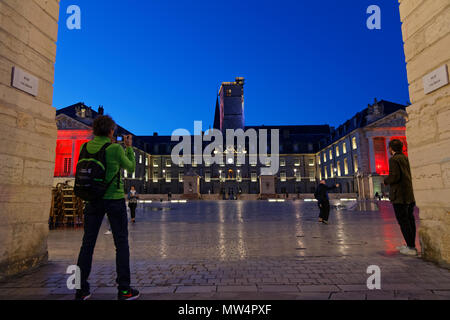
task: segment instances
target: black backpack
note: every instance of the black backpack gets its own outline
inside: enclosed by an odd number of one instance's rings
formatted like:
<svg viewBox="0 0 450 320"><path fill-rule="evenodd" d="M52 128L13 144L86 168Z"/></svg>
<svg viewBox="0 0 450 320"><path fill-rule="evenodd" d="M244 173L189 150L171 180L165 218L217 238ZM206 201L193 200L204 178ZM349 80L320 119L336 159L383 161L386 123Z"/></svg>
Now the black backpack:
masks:
<svg viewBox="0 0 450 320"><path fill-rule="evenodd" d="M106 182L106 150L112 143L106 143L97 153L92 154L87 151L87 143L85 143L80 153L79 160L76 167L75 184L74 191L76 196L86 201L94 201L103 198L104 195L114 179L119 175L120 169L117 174L113 177L109 183Z"/></svg>

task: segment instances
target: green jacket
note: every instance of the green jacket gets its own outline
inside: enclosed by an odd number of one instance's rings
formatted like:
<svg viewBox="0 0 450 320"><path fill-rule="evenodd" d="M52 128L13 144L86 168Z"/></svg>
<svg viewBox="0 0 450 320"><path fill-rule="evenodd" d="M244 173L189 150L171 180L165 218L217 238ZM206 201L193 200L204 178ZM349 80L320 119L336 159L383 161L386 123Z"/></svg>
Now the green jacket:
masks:
<svg viewBox="0 0 450 320"><path fill-rule="evenodd" d="M136 164L134 151L132 147L127 147L125 151L122 146L118 144L113 144L106 149L106 181L109 182L116 175L119 170L124 169L131 173L135 171ZM125 196L123 179L120 173L119 177L115 178L107 190L103 198L104 199L112 200L123 199ZM103 137L95 136L93 140L87 143L87 151L90 153L96 153L102 148L104 144L112 142L108 137ZM85 145L81 145L80 153L83 146ZM119 184L116 182L119 181Z"/></svg>
<svg viewBox="0 0 450 320"><path fill-rule="evenodd" d="M389 159L389 175L384 181L385 184L390 186L389 194L391 202L398 204L410 204L415 202L414 194L413 190L410 166L408 158L402 153L397 153Z"/></svg>

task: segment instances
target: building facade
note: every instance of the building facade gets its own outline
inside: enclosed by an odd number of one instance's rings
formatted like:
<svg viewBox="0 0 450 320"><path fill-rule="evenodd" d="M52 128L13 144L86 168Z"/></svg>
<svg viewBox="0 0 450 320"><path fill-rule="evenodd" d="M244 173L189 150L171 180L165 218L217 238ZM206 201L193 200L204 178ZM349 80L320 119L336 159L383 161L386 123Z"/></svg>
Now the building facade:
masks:
<svg viewBox="0 0 450 320"><path fill-rule="evenodd" d="M328 184L340 183L340 188L335 192L357 194L362 198L372 198L377 191L380 195L388 192L382 184L383 176L388 175L388 142L393 139L400 139L405 142L406 148L405 129L406 116L405 106L386 101L376 101L337 128L324 125L264 126L246 126L244 119L244 78L236 78L236 82L222 83L216 103L213 128L225 134L228 129L260 132L265 129L269 133L277 131L279 135L279 169L275 175L274 193L288 197L303 194L312 194L320 180L326 180ZM261 183L262 171L271 165L270 161L265 163L250 163L251 156L259 152L250 148L248 138L243 145L238 145L235 140L234 147L228 149L221 146L214 156L223 158L222 164L211 163L193 157L185 163L173 164L171 152L178 143L171 140L171 136L161 136L155 133L151 136L133 136L137 164L136 173L124 172L126 190L133 184L140 193L157 194L184 194L184 178L188 172L199 176L199 194L214 195L218 198L236 197L247 194L256 195L261 193ZM92 138L92 123L95 117L105 112L102 107L96 112L82 102L57 111L58 139L55 172L55 181L73 179L81 145ZM198 138L202 142L202 151L207 145L203 136L190 136L192 147ZM118 136L131 133L118 125ZM269 140L266 152L271 155L271 145ZM244 163L238 163L238 157L244 157Z"/></svg>

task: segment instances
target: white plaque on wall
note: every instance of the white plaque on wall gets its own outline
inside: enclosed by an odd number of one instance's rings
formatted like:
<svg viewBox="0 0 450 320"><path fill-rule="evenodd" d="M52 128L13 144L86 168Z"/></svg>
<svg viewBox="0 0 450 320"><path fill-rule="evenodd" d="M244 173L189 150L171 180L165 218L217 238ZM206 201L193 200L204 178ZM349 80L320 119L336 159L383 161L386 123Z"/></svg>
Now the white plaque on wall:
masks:
<svg viewBox="0 0 450 320"><path fill-rule="evenodd" d="M449 77L447 67L447 65L443 65L443 66L435 70L424 77L423 80L425 94L428 94L448 84L449 84Z"/></svg>
<svg viewBox="0 0 450 320"><path fill-rule="evenodd" d="M36 77L32 75L17 67L13 67L12 76L12 86L18 89L28 93L34 96L38 96L38 91L39 79Z"/></svg>

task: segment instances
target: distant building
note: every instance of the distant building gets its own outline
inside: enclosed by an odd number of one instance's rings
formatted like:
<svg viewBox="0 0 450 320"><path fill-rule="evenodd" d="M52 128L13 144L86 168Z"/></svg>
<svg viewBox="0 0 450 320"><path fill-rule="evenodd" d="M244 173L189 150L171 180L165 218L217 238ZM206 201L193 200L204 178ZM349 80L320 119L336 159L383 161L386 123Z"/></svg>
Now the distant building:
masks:
<svg viewBox="0 0 450 320"><path fill-rule="evenodd" d="M222 83L216 103L213 127L223 132L227 129L253 129L280 130L280 167L275 180L275 193L283 195L313 194L318 182L323 179L330 184L341 183L339 192L357 194L362 198L372 198L376 192L387 192L382 183L382 177L388 173L388 142L395 138L403 141L407 152L405 133L406 114L405 106L387 101L376 101L347 121L336 129L327 125L257 126L245 126L244 113L244 78L236 78L235 82ZM249 146L235 146L233 150L223 150L224 164L197 163L192 160L178 165L172 164L171 151L178 142L171 142L171 136L161 136L155 133L150 136L134 136L134 146L138 163L136 173L132 175L125 172L127 191L131 184L135 185L140 193L161 194L182 194L184 177L188 172L197 174L200 178L199 190L201 194L216 194L218 198L242 194L260 194L261 169L271 164L258 162L255 166L249 163ZM80 103L57 111L58 143L55 172L55 177L62 178L73 177L80 145L90 139L92 122L99 113ZM242 153L247 161L241 165L237 164L236 157ZM131 133L119 126L119 135ZM271 147L270 143L268 147L269 155ZM104 112L102 107L99 112Z"/></svg>

